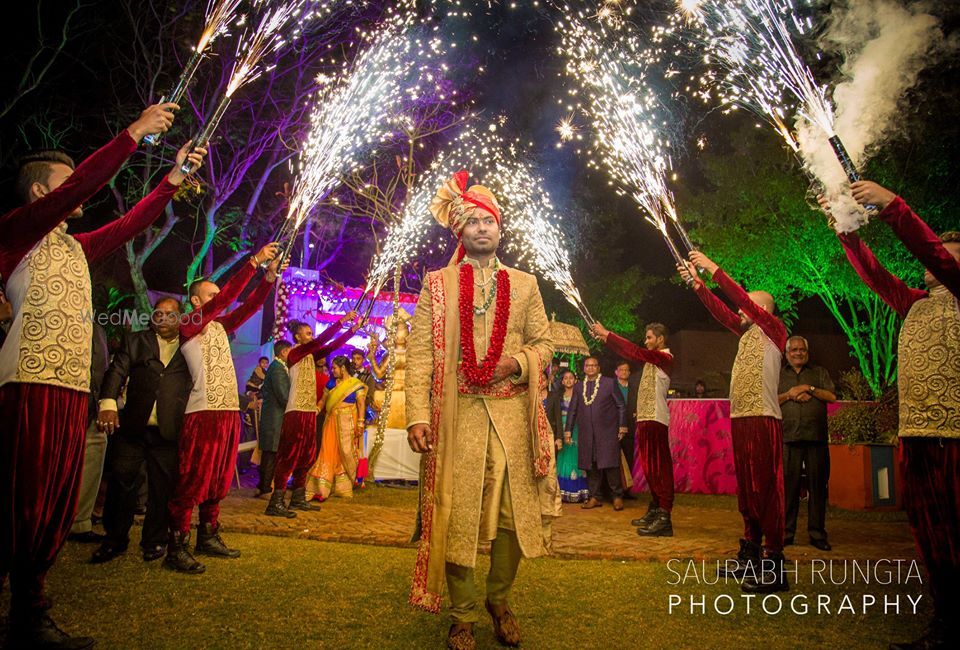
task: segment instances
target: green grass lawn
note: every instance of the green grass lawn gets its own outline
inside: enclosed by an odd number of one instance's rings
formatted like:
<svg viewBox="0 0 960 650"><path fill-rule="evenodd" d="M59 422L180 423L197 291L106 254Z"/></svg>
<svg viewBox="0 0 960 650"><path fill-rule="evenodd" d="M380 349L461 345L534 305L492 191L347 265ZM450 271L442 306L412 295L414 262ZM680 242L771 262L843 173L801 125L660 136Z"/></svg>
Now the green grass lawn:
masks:
<svg viewBox="0 0 960 650"><path fill-rule="evenodd" d="M48 580L56 620L70 632L95 635L101 648L442 648L448 620L414 610L405 603L415 551L408 549L328 543L277 537L228 534L227 541L244 552L240 560L206 560L207 572L200 576L184 576L164 570L160 562L142 563L133 539L129 555L102 566L87 565L92 546L72 544L66 546ZM689 613L689 604L668 615L668 595L705 595L707 604L723 592L740 599L738 586L669 586L672 575L662 563L540 559L522 563L512 602L523 630L526 648L699 648L884 647L890 640L909 639L920 632L929 615L928 596L923 597L920 614L883 615L876 606L871 613L816 615L745 613L740 605L733 615ZM900 587L862 586L827 587L805 584L784 596L784 605L793 594L826 594L837 600L846 592L859 604L862 593L916 594L922 590L914 584ZM496 647L486 614L477 630L479 648ZM488 559L481 556L479 566L485 574ZM5 610L10 598L5 592L0 601Z"/></svg>

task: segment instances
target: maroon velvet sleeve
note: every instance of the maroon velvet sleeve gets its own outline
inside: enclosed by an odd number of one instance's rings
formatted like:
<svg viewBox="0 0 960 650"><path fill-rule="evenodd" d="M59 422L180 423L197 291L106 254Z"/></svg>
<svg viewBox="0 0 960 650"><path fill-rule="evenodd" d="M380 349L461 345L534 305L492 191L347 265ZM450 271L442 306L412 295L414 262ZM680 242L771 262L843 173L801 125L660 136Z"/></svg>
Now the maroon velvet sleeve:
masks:
<svg viewBox="0 0 960 650"><path fill-rule="evenodd" d="M838 235L849 262L864 283L880 296L883 300L903 318L907 315L913 303L926 297L927 293L921 290L912 288L885 269L873 253L855 233L843 233Z"/></svg>
<svg viewBox="0 0 960 650"><path fill-rule="evenodd" d="M953 257L930 227L917 215L910 208L900 197L896 197L878 216L887 223L912 254L955 296L960 297L960 262Z"/></svg>
<svg viewBox="0 0 960 650"><path fill-rule="evenodd" d="M131 154L136 150L137 144L124 129L118 136L85 159L62 185L45 196L29 204L17 208L0 217L0 276L8 277L27 253L45 236L65 220L69 214L103 187L117 172Z"/></svg>
<svg viewBox="0 0 960 650"><path fill-rule="evenodd" d="M718 298L701 282L697 284L695 291L703 304L718 322L739 336L742 332L740 326L740 317L728 307Z"/></svg>
<svg viewBox="0 0 960 650"><path fill-rule="evenodd" d="M228 333L234 332L237 329L254 314L261 309L275 283L270 281L264 277L251 294L235 309L231 312L217 319Z"/></svg>
<svg viewBox="0 0 960 650"><path fill-rule="evenodd" d="M611 332L607 338L606 344L610 349L623 358L637 362L653 364L669 375L673 364L673 356L665 352L654 350L649 350L633 343L618 335Z"/></svg>
<svg viewBox="0 0 960 650"><path fill-rule="evenodd" d="M315 358L320 358L325 357L338 349L348 341L352 337L355 332L350 328L346 328L337 338L314 353Z"/></svg>
<svg viewBox="0 0 960 650"><path fill-rule="evenodd" d="M778 349L783 350L786 344L787 336L786 328L780 319L765 310L751 299L746 291L737 283L730 278L722 269L718 269L713 275L713 279L729 298L777 345Z"/></svg>
<svg viewBox="0 0 960 650"><path fill-rule="evenodd" d="M78 234L74 236L81 245L89 262L94 262L106 256L143 231L158 218L177 190L177 186L173 185L165 177L152 192L142 199L122 217L94 231Z"/></svg>
<svg viewBox="0 0 960 650"><path fill-rule="evenodd" d="M219 316L221 312L233 303L256 272L256 268L247 260L237 272L230 278L217 295L201 308L189 314L180 328L180 339L184 342L200 333L208 324Z"/></svg>
<svg viewBox="0 0 960 650"><path fill-rule="evenodd" d="M322 352L324 346L333 336L337 332L342 328L342 321L338 320L327 327L315 338L309 343L292 348L288 355L287 364L289 368L293 366L308 355L313 355L318 357L326 356L323 354L317 354Z"/></svg>

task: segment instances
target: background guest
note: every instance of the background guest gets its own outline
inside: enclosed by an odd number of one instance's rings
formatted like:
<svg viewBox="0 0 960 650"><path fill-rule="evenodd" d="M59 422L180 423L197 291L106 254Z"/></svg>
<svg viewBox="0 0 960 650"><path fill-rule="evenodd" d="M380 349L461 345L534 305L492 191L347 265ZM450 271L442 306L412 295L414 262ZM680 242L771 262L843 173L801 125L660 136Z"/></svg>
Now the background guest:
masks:
<svg viewBox="0 0 960 650"><path fill-rule="evenodd" d="M694 387L694 392L693 397L695 398L702 399L707 397L707 388L704 380L697 380Z"/></svg>
<svg viewBox="0 0 960 650"><path fill-rule="evenodd" d="M286 360L292 345L291 341L279 340L274 343L273 350L274 359L267 368L260 392L262 401L259 440L260 458L258 487L255 496L260 497L271 493L274 473L276 454L279 442L281 427L290 389L290 381Z"/></svg>
<svg viewBox="0 0 960 650"><path fill-rule="evenodd" d="M637 402L639 386L639 375L633 376L631 365L628 361L623 361L616 366L615 373L618 387L625 400L628 431L621 440L621 448L627 463L627 467L633 469L635 460L635 431L637 408ZM627 492L623 495L627 498L635 498Z"/></svg>
<svg viewBox="0 0 960 650"><path fill-rule="evenodd" d="M252 393L258 397L265 379L266 373L271 361L266 357L260 357L258 361L246 383L245 390L248 394Z"/></svg>
<svg viewBox="0 0 960 650"><path fill-rule="evenodd" d="M788 339L786 349L787 365L781 370L778 389L779 401L783 415L785 510L785 545L793 544L796 529L802 476L805 472L808 479L808 532L811 545L823 551L831 550L825 527L825 514L827 502L830 465L827 428L827 404L836 401L834 385L827 371L823 368L809 363L809 348L807 340L801 336L793 336Z"/></svg>
<svg viewBox="0 0 960 650"><path fill-rule="evenodd" d="M569 370L559 371L560 386L548 395L546 407L547 415L554 433L556 448L556 466L562 501L576 503L587 501L590 494L585 472L579 468L578 449L578 427L574 424L569 429L569 437L566 436L568 415L576 380L575 374Z"/></svg>
<svg viewBox="0 0 960 650"><path fill-rule="evenodd" d="M110 438L108 449L109 475L103 522L107 537L91 558L94 563L106 562L126 551L144 477L144 467L148 494L146 512L140 542L144 560L151 561L163 557L168 525L167 504L173 490L177 474L177 445L191 383L189 370L179 348L179 333L182 311L180 303L172 298L162 298L155 305L150 329L126 334L104 377L97 421L101 428ZM118 413L117 400L126 384L126 397L123 411Z"/></svg>
<svg viewBox="0 0 960 650"><path fill-rule="evenodd" d="M601 507L598 497L605 479L610 490L615 510L623 510L623 482L621 472L621 455L620 442L628 430L625 402L615 380L600 375L600 366L597 358L588 356L584 363L585 378L575 385L564 432L564 439L572 438L572 426L579 426L578 455L579 467L586 471L589 484L590 498L581 507L585 509Z"/></svg>

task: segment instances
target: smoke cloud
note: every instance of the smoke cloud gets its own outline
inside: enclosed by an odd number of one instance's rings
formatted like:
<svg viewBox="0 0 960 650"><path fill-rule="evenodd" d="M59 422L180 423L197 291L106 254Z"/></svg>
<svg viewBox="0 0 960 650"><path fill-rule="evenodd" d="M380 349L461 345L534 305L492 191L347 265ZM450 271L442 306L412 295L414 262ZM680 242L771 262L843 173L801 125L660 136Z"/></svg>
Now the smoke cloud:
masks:
<svg viewBox="0 0 960 650"><path fill-rule="evenodd" d="M896 0L851 0L834 5L828 27L821 37L819 45L823 51L841 54L840 81L834 86L835 130L858 169L899 129L898 109L905 92L916 84L920 71L956 48L956 41L946 39L940 28L940 19L926 12L923 4L904 6ZM822 182L839 232L852 232L866 221L866 215L849 194L849 183L823 131L802 118L797 125L797 135L806 168Z"/></svg>

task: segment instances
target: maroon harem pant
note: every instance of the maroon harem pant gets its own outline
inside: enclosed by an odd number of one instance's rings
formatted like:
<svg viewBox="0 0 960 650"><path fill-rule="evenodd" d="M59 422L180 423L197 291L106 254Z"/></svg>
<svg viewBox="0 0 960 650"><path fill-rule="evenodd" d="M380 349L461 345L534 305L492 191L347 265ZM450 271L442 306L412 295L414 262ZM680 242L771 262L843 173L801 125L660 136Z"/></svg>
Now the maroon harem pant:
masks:
<svg viewBox="0 0 960 650"><path fill-rule="evenodd" d="M674 484L673 463L669 443L669 431L667 425L651 420L641 420L636 424L634 470L641 469L650 489L654 506L671 512L674 500Z"/></svg>
<svg viewBox="0 0 960 650"><path fill-rule="evenodd" d="M68 535L74 518L82 469L89 394L82 391L42 384L8 383L0 388L0 529L0 584L9 574L12 594L11 609L19 611L45 606L44 581Z"/></svg>
<svg viewBox="0 0 960 650"><path fill-rule="evenodd" d="M744 538L756 544L762 544L768 553L783 553L785 519L782 450L782 421L776 418L767 416L752 416L731 419L731 430L737 486L738 508L744 520Z"/></svg>
<svg viewBox="0 0 960 650"><path fill-rule="evenodd" d="M173 498L168 503L171 529L184 533L189 532L193 508L199 504L199 523L217 526L221 501L227 496L234 473L241 425L239 411L200 411L186 414L178 447L178 464L179 474Z"/></svg>
<svg viewBox="0 0 960 650"><path fill-rule="evenodd" d="M285 490L288 480L293 476L293 489L305 488L307 473L317 458L316 413L292 411L284 414L277 452L273 486L275 490Z"/></svg>

